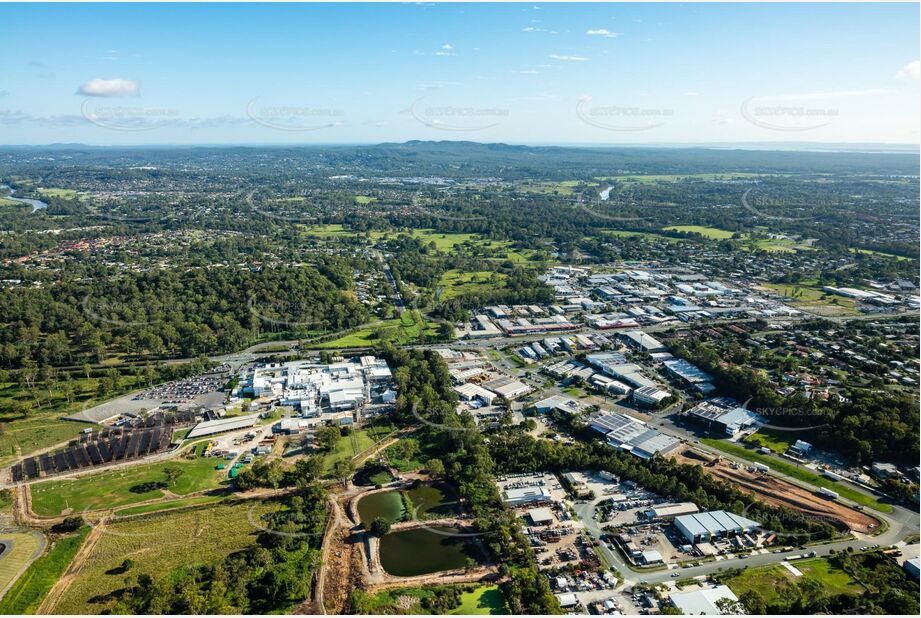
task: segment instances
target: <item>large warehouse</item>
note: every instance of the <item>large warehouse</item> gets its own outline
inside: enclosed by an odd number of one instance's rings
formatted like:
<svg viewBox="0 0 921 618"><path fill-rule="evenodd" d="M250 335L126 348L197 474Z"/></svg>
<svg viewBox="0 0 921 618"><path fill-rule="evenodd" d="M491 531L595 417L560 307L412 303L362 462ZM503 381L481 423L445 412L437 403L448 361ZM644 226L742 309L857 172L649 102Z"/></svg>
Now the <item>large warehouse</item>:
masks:
<svg viewBox="0 0 921 618"><path fill-rule="evenodd" d="M679 439L650 428L645 422L627 415L613 412L605 412L590 420L590 427L604 434L608 444L618 449L632 454L644 459L651 458L655 453L666 454L681 445Z"/></svg>
<svg viewBox="0 0 921 618"><path fill-rule="evenodd" d="M732 537L737 535L754 531L761 525L757 522L725 511L708 512L684 515L675 518L675 525L677 529L690 543L707 542L713 539Z"/></svg>

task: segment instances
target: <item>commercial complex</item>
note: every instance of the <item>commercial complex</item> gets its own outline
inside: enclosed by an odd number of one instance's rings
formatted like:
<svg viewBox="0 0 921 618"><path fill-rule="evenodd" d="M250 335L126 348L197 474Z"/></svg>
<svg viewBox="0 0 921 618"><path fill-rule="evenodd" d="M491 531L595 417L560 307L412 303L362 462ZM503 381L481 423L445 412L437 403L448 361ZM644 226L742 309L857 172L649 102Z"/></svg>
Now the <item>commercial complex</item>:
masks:
<svg viewBox="0 0 921 618"><path fill-rule="evenodd" d="M755 531L761 524L741 516L725 511L712 511L701 513L683 515L676 517L674 523L677 529L690 543L707 542L711 540L730 537Z"/></svg>
<svg viewBox="0 0 921 618"><path fill-rule="evenodd" d="M624 452L628 452L644 459L648 459L657 453L665 454L680 446L680 440L650 428L646 423L627 415L611 412L607 412L598 415L589 421L590 426L597 431L604 434L606 442L610 445Z"/></svg>

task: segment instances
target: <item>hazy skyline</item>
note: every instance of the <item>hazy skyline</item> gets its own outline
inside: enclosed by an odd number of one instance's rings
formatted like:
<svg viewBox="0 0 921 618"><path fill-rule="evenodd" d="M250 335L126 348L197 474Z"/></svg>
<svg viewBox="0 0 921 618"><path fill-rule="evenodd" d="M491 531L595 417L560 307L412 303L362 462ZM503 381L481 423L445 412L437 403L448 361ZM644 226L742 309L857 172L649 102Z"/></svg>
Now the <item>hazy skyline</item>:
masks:
<svg viewBox="0 0 921 618"><path fill-rule="evenodd" d="M0 144L26 144L335 143L451 139L537 143L861 142L915 144L919 143L919 6L908 4L570 4L110 5L0 5L0 18L7 27L0 45Z"/></svg>

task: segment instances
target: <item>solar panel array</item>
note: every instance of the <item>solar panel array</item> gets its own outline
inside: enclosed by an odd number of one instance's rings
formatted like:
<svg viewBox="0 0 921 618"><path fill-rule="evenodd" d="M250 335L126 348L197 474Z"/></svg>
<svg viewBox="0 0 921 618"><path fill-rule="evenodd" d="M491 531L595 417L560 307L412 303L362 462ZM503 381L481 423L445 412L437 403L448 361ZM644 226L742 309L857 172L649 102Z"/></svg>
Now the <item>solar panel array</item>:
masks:
<svg viewBox="0 0 921 618"><path fill-rule="evenodd" d="M28 458L14 465L11 471L14 482L68 472L118 461L133 459L166 450L170 445L172 433L170 425L160 424L152 427L122 428L106 428L96 432L81 435L79 439L71 442L66 449L53 453L48 453Z"/></svg>

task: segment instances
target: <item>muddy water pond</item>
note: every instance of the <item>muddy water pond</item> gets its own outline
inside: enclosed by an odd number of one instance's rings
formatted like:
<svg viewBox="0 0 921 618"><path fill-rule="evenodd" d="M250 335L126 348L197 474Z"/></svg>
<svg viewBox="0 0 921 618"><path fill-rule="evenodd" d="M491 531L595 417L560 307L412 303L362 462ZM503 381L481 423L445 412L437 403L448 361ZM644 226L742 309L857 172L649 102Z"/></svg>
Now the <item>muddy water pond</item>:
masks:
<svg viewBox="0 0 921 618"><path fill-rule="evenodd" d="M389 574L401 577L417 576L446 570L463 568L470 562L478 564L482 562L482 557L472 538L466 535L456 528L441 526L392 531L380 539L380 560L382 568Z"/></svg>

